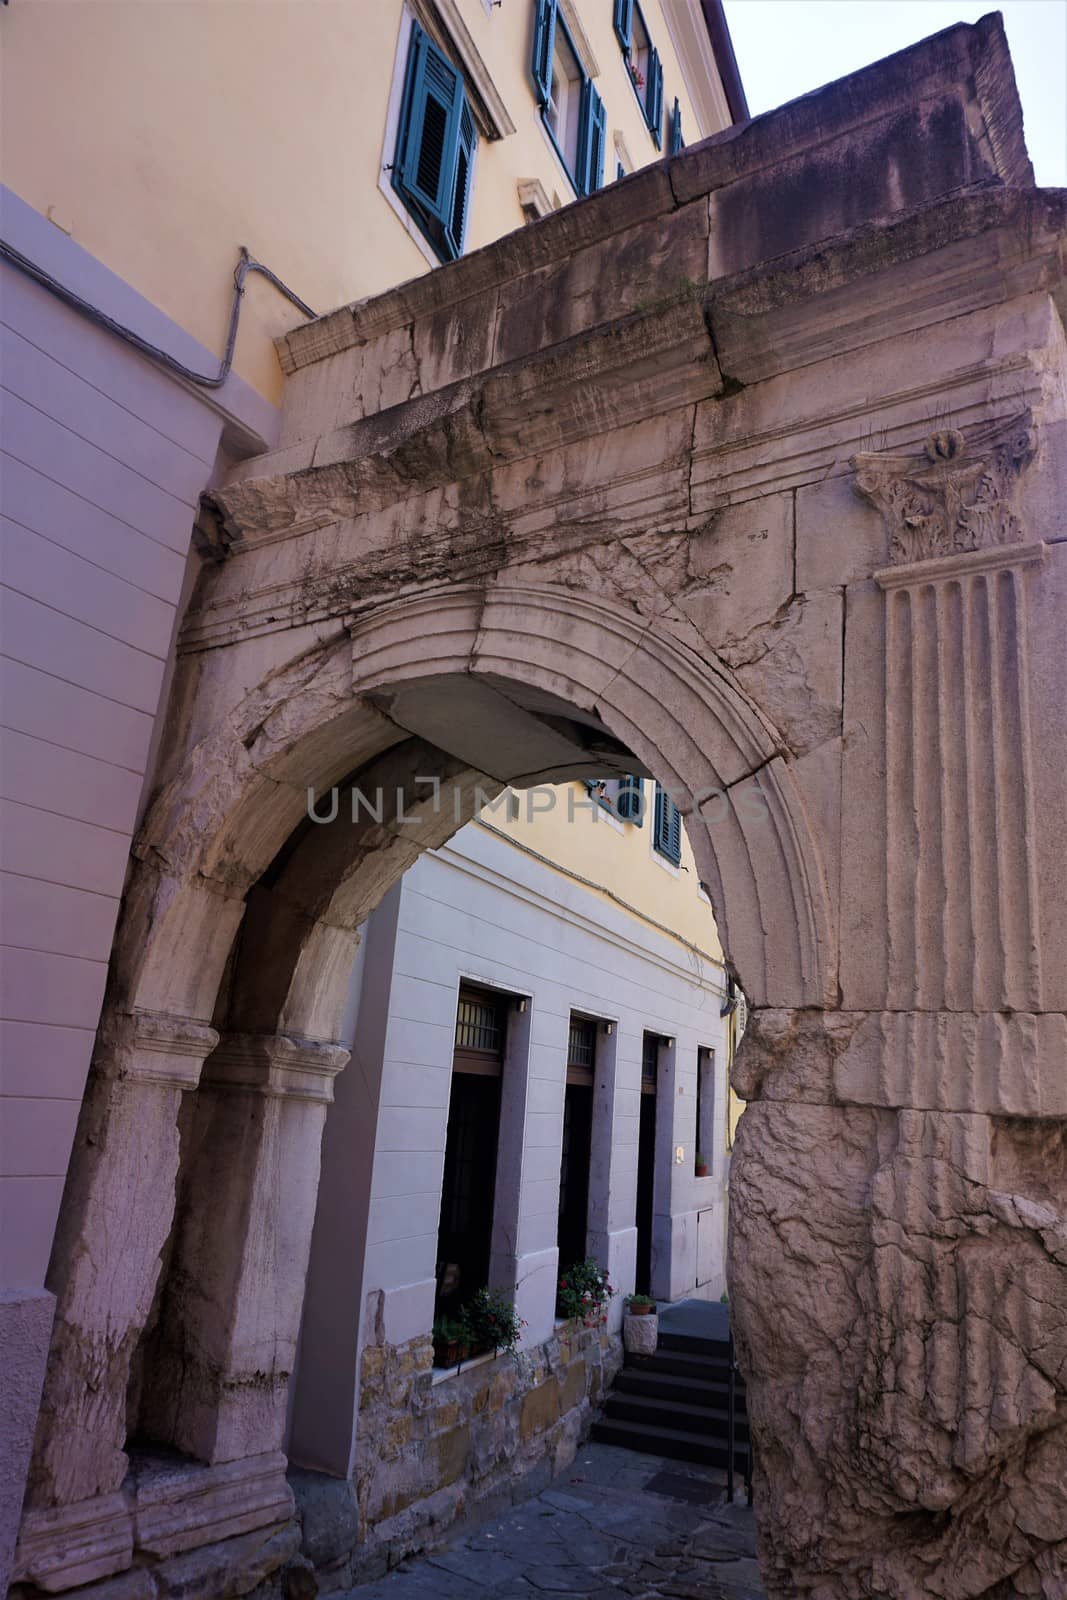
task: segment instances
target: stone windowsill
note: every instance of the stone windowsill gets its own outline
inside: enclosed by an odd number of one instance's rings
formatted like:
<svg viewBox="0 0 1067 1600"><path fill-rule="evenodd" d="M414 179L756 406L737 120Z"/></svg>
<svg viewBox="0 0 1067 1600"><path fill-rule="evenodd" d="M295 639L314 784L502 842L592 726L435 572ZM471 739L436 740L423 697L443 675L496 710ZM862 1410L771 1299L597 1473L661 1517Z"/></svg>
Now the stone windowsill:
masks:
<svg viewBox="0 0 1067 1600"><path fill-rule="evenodd" d="M432 1370L432 1386L461 1374L490 1363L496 1359L497 1352L491 1351L469 1359L449 1368L439 1368L435 1366Z"/></svg>

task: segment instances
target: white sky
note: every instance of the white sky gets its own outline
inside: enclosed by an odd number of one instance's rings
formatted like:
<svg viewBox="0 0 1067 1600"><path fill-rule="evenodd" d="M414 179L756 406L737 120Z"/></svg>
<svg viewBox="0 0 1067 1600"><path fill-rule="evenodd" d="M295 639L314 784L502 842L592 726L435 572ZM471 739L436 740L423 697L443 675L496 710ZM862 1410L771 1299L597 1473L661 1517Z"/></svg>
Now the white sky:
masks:
<svg viewBox="0 0 1067 1600"><path fill-rule="evenodd" d="M1002 13L1023 107L1027 143L1039 186L1067 187L1067 0L914 0L725 0L725 10L752 115L778 106L958 22L973 22L995 9Z"/></svg>

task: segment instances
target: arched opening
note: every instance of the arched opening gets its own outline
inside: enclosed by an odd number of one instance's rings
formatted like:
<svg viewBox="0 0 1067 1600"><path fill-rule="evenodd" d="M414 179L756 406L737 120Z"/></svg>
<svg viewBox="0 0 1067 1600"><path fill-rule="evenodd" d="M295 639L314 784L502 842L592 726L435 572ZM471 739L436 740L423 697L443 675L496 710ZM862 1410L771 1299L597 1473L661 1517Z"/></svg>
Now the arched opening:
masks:
<svg viewBox="0 0 1067 1600"><path fill-rule="evenodd" d="M107 1040L84 1121L129 1117L129 1158L156 1164L150 1214L140 1217L138 1275L124 1308L109 1307L107 1399L80 1428L70 1420L83 1404L71 1390L47 1399L35 1482L98 1492L121 1481L127 1427L215 1467L246 1460L275 1461L286 1432L287 1382L294 1363L326 1108L348 1050L341 1040L358 929L421 852L441 844L500 788L634 773L657 779L673 796L685 821L700 881L711 886L724 938L753 999L817 1003L829 986L820 937L826 916L818 851L770 729L725 673L613 606L546 589L502 590L488 599L456 589L391 606L261 681L221 726L210 726L160 793L146 827L117 952ZM79 1142L67 1227L92 1231L115 1179L92 1137ZM70 1366L86 1346L79 1333L95 1310L76 1276L57 1286L64 1312L57 1342ZM790 914L774 922L760 908L777 892L789 900ZM131 1087L151 1101L155 1123L128 1110ZM520 1251L512 1241L509 1266L521 1311ZM195 1073L170 1064L198 1054L206 1060L194 1095ZM500 1170L514 1185L522 1164L502 1156ZM308 789L319 814L330 822L309 820ZM352 796L372 796L353 818Z"/></svg>
<svg viewBox="0 0 1067 1600"><path fill-rule="evenodd" d="M443 1005L458 1012L450 1085L424 1149L410 1152L401 1207L432 1194L418 1264L364 1270L374 1231L377 1103L354 1108L332 1078L356 1040L346 1028L359 935L408 870L498 799L507 778L510 798L530 812L555 799L572 807L571 826L596 826L597 805L556 784L611 775L637 784L653 777L592 710L579 711L547 690L510 680L435 673L376 696L404 737L324 793L309 792L307 811L247 894L245 914L228 956L211 1018L220 1039L183 1107L176 1210L153 1307L132 1371L127 1424L133 1438L172 1446L193 1460L216 1464L286 1444L295 1460L345 1478L355 1467L361 1350L368 1340L366 1296L372 1290L384 1302L391 1348L407 1347L481 1285L513 1296L534 1348L552 1334L556 1265L585 1258L595 1076L574 1065L564 1098L561 1190L573 1234L577 1190L582 1241L532 1238L522 1195L531 1158L525 1125L547 1109L531 1110L530 1027L540 1023L542 1005L522 975L457 964ZM606 1216L594 1252L624 1290L672 1296L671 1179L678 1119L675 1048L659 1020L651 1078L663 1101L649 1144L641 1116L625 1218ZM287 1391L295 1368L318 1163L316 1140L331 1091L340 1096L347 1138L367 1139L354 1174L327 1118L327 1177L317 1208L318 1252L295 1397ZM630 1014L614 1020L628 1047L641 1048ZM607 1106L607 1161L620 1161L619 1142ZM405 1109L427 1123L431 1111L415 1097ZM606 1180L598 1203L612 1209Z"/></svg>

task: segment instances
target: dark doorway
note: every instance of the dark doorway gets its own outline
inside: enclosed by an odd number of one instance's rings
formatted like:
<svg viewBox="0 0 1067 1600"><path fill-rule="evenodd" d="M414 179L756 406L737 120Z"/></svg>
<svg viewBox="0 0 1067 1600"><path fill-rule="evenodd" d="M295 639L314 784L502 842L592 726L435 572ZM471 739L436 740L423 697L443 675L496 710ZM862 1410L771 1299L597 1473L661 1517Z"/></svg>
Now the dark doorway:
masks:
<svg viewBox="0 0 1067 1600"><path fill-rule="evenodd" d="M587 1229L597 1023L593 1020L572 1016L569 1031L559 1198L558 1243L560 1268L583 1261L587 1253Z"/></svg>
<svg viewBox="0 0 1067 1600"><path fill-rule="evenodd" d="M437 1312L451 1314L479 1288L488 1286L507 1015L507 997L463 987L459 997L446 1144L437 1257Z"/></svg>
<svg viewBox="0 0 1067 1600"><path fill-rule="evenodd" d="M645 1033L643 1043L639 1125L636 1217L637 1241L635 1293L651 1294L652 1236L653 1232L657 1093L660 1039L657 1034Z"/></svg>

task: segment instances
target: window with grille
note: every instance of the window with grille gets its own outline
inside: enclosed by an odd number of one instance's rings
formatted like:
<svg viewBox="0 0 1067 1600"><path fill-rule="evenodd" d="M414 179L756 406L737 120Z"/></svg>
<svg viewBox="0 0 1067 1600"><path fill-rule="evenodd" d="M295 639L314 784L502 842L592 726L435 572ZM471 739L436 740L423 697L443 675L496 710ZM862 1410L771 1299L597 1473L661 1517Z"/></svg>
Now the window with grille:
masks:
<svg viewBox="0 0 1067 1600"><path fill-rule="evenodd" d="M642 1062L642 1092L655 1092L658 1074L660 1039L658 1035L646 1032L643 1039Z"/></svg>
<svg viewBox="0 0 1067 1600"><path fill-rule="evenodd" d="M569 1028L566 1077L566 1083L593 1087L596 1058L597 1022L593 1020L572 1015Z"/></svg>
<svg viewBox="0 0 1067 1600"><path fill-rule="evenodd" d="M490 992L464 987L460 991L457 1009L454 1058L456 1070L496 1075L501 1071L506 1042L508 998Z"/></svg>
<svg viewBox="0 0 1067 1600"><path fill-rule="evenodd" d="M469 210L473 158L477 140L474 118L461 74L416 22L412 28L397 144L392 171L393 186L442 261L455 259L463 251Z"/></svg>
<svg viewBox="0 0 1067 1600"><path fill-rule="evenodd" d="M595 1021L572 1016L570 1022L568 1045L568 1065L580 1067L592 1068L595 1063L596 1033L597 1026Z"/></svg>

